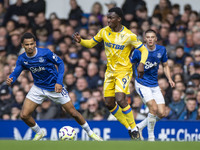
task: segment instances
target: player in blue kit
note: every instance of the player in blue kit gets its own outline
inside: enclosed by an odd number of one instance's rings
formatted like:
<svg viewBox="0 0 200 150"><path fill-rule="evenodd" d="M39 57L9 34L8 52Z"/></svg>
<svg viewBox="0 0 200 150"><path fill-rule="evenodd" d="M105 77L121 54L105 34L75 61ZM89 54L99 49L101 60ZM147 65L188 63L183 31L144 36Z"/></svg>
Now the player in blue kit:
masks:
<svg viewBox="0 0 200 150"><path fill-rule="evenodd" d="M135 72L136 74L135 83L135 87L137 92L140 96L145 104L148 106L149 110L148 117L141 122L136 126L139 128L141 138L142 140L142 132L143 128L147 126L148 132L148 140L151 141L155 141L154 130L155 124L157 119L162 118L165 116L165 101L158 84L158 73L159 65L162 61L164 68L164 72L172 88L173 86L174 88L175 84L171 79L169 67L167 61L168 60L167 53L165 47L156 44L157 39L155 30L148 29L145 33L146 48L148 49L149 53L147 60L144 67L145 68L143 78L138 78L137 68L136 70L135 68ZM137 67L140 61L141 57L141 52L138 50L134 50L132 54L130 59L132 63L136 63L136 69Z"/></svg>
<svg viewBox="0 0 200 150"><path fill-rule="evenodd" d="M63 83L64 65L63 61L55 54L48 49L40 48L36 48L36 41L35 36L30 33L26 33L22 36L21 43L22 47L25 49L25 53L21 54L18 58L15 69L11 74L7 80L7 84L10 85L15 82L20 74L24 70L29 70L32 75L34 80L34 84L28 93L24 102L20 116L23 121L36 132L36 134L33 140L39 140L47 134L39 126L35 121L31 115L38 105L42 103L44 99L48 98L52 100L57 103L60 103L65 110L67 112L75 119L93 140L102 141L102 138L95 134L90 128L88 124L83 117L74 107L71 101L67 91L64 87ZM56 69L55 65L57 65L58 69Z"/></svg>

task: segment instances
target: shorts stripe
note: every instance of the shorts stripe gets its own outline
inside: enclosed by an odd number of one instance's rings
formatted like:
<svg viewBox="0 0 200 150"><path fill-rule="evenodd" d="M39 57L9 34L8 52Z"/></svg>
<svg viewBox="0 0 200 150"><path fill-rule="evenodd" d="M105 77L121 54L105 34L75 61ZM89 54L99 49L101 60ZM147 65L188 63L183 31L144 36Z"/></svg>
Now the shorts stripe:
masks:
<svg viewBox="0 0 200 150"><path fill-rule="evenodd" d="M125 114L129 114L127 113L131 112L132 108L131 110L131 106L128 110L124 111L121 111Z"/></svg>
<svg viewBox="0 0 200 150"><path fill-rule="evenodd" d="M139 92L142 98L144 98L144 97L139 87Z"/></svg>
<svg viewBox="0 0 200 150"><path fill-rule="evenodd" d="M117 107L112 111L110 112L114 115L119 109L119 106L117 104Z"/></svg>

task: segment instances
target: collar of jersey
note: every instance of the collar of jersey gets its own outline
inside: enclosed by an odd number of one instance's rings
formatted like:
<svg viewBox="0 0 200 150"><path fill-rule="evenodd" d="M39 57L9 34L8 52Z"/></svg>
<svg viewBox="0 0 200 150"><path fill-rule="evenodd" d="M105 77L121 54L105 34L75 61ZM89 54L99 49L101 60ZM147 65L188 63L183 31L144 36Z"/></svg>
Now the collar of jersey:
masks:
<svg viewBox="0 0 200 150"><path fill-rule="evenodd" d="M154 50L150 50L146 47L148 46L146 44L145 46L149 52L154 52L156 49L156 44Z"/></svg>
<svg viewBox="0 0 200 150"><path fill-rule="evenodd" d="M113 31L109 26L108 26L110 30L111 31L115 33L119 33L123 31L124 30L124 26L122 24L122 29L118 32Z"/></svg>
<svg viewBox="0 0 200 150"><path fill-rule="evenodd" d="M26 55L28 58L32 58L36 56L38 52L38 50L39 49L35 48L36 49L36 53L33 57L32 55L31 57L26 54Z"/></svg>

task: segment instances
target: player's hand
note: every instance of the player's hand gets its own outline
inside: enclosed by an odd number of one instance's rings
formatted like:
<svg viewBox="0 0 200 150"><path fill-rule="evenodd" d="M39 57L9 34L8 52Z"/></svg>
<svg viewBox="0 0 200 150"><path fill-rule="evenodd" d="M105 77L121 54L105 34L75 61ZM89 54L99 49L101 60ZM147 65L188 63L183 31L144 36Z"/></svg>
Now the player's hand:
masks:
<svg viewBox="0 0 200 150"><path fill-rule="evenodd" d="M61 93L62 91L62 85L56 83L55 86L55 92L57 93Z"/></svg>
<svg viewBox="0 0 200 150"><path fill-rule="evenodd" d="M81 37L77 31L73 36L72 36L75 41L79 43L81 42Z"/></svg>
<svg viewBox="0 0 200 150"><path fill-rule="evenodd" d="M170 79L169 81L170 85L172 88L175 87L175 82L174 84L173 80Z"/></svg>
<svg viewBox="0 0 200 150"><path fill-rule="evenodd" d="M8 78L6 81L7 85L11 85L11 84L13 81L13 76L12 78Z"/></svg>
<svg viewBox="0 0 200 150"><path fill-rule="evenodd" d="M142 63L140 63L137 68L138 76L140 78L142 78L144 73L144 64Z"/></svg>

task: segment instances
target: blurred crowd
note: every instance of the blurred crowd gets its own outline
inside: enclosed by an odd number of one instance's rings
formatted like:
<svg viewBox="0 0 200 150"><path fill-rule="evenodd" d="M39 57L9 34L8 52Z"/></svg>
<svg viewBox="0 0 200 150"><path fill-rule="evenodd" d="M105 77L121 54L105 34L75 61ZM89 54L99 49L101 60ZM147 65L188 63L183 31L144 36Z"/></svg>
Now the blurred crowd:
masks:
<svg viewBox="0 0 200 150"><path fill-rule="evenodd" d="M33 79L30 72L23 71L16 82L10 88L6 85L5 81L14 68L17 59L20 54L24 52L20 39L24 32L33 32L37 39L37 47L48 48L62 58L65 64L65 72L63 80L64 84L69 92L69 95L76 109L88 120L102 120L104 119L111 120L115 119L105 107L103 100L103 84L107 61L104 48L103 42L90 49L84 48L80 44L73 41L72 36L75 32L79 32L82 38L87 39L91 39L99 30L107 25L107 15L102 13L102 4L97 1L92 6L90 13L84 13L81 7L76 0L70 0L69 4L71 9L69 15L66 14L66 19L60 19L56 13L51 13L49 18L45 18L46 3L50 1L38 0L31 0L25 4L21 0L17 0L15 4L9 6L9 0L0 0L0 119L9 120L13 120L20 119L19 115L23 102L33 83ZM180 15L180 5L173 3L169 0L161 0L155 7L152 15L148 17L148 12L146 4L143 0L125 0L122 9L124 13L123 24L139 37L138 38L143 42L143 32L150 28L156 31L158 39L157 43L166 47L169 58L168 62L170 67L172 77L176 84L174 89L170 88L169 84L164 74L162 65L159 66L158 77L158 81L166 102L166 115L165 120L200 120L200 16L199 12L193 10L190 4L184 5L184 11ZM47 119L72 118L65 113L61 106L47 99L37 108L33 115L37 119ZM141 99L134 90L134 77L130 84L130 95L127 95L127 100L132 107L135 119L140 120L145 118L148 112L148 108L143 103ZM116 2L108 0L105 5L109 8L117 6Z"/></svg>

